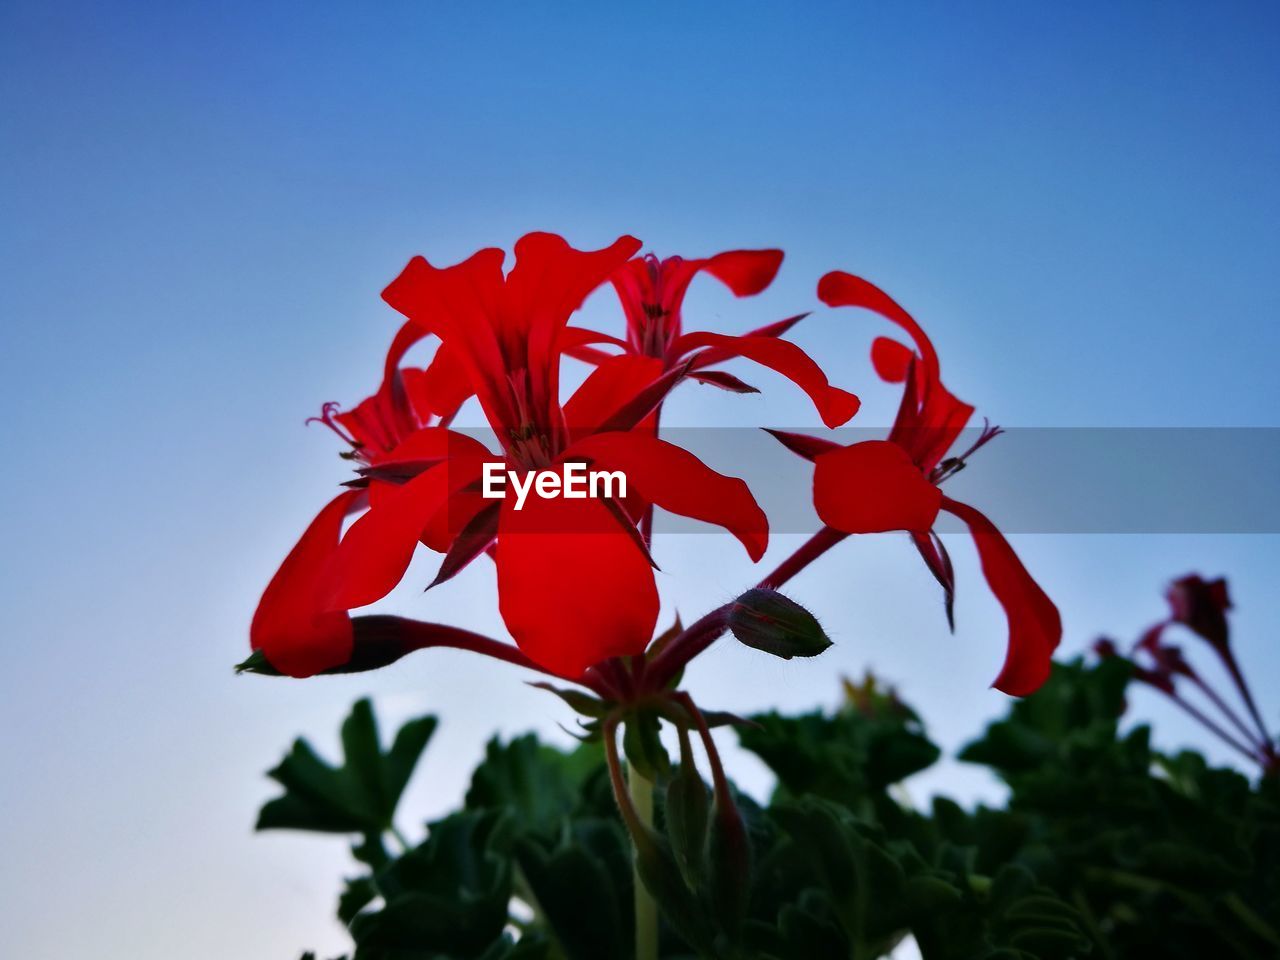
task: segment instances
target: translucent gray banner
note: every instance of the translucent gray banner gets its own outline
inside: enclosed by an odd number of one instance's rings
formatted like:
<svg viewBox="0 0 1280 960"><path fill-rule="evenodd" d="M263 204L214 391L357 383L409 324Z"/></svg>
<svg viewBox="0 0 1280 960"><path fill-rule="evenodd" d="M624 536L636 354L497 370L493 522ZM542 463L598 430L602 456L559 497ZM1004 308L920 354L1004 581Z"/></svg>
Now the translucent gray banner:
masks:
<svg viewBox="0 0 1280 960"><path fill-rule="evenodd" d="M982 510L1007 533L1204 533L1257 534L1280 533L1280 428L1054 428L1009 428L975 454L964 469L943 483L946 495ZM663 439L689 450L715 471L745 479L767 515L773 533L813 533L820 525L811 505L812 466L762 430L741 428L663 428ZM794 430L845 445L887 437L885 429L849 428L836 430ZM715 532L717 528L660 512L656 525L657 532ZM979 435L975 429L966 431L951 447L955 452L966 450ZM936 527L942 532L964 528L945 514ZM463 430L495 449L491 432Z"/></svg>

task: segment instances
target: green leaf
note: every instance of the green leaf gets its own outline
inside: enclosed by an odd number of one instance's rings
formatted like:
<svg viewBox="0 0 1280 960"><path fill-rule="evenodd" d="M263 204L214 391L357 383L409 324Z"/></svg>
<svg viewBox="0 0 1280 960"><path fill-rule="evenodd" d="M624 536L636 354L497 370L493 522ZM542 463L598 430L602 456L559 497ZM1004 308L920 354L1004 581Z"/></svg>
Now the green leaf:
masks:
<svg viewBox="0 0 1280 960"><path fill-rule="evenodd" d="M776 775L783 793L795 797L811 794L831 799L869 816L874 800L891 785L932 764L940 754L938 748L926 738L913 714L889 714L870 716L847 712L829 716L816 712L788 718L775 713L752 716L753 726L737 729L742 746L762 759Z"/></svg>
<svg viewBox="0 0 1280 960"><path fill-rule="evenodd" d="M529 686L545 690L552 693L561 699L576 712L593 719L601 719L609 713L611 705L597 698L591 696L579 690L558 687L546 682L529 682Z"/></svg>
<svg viewBox="0 0 1280 960"><path fill-rule="evenodd" d="M817 656L831 646L831 642L814 616L805 608L774 590L756 588L748 591L737 598L729 614L728 627L738 640L748 646L785 659Z"/></svg>
<svg viewBox="0 0 1280 960"><path fill-rule="evenodd" d="M517 844L518 865L536 905L568 960L594 960L598 958L627 956L632 941L630 844L618 820L580 818L553 843L534 836Z"/></svg>
<svg viewBox="0 0 1280 960"><path fill-rule="evenodd" d="M401 957L441 955L467 957L479 956L499 938L507 921L508 905L512 892L511 862L502 851L505 845L503 815L495 812L454 814L429 825L428 839L383 870L376 880L385 902L383 908L358 914L349 925L357 946L357 960L397 960Z"/></svg>
<svg viewBox="0 0 1280 960"><path fill-rule="evenodd" d="M375 899L378 894L373 878L369 875L348 879L343 892L340 896L337 914L342 923L349 924L356 915Z"/></svg>
<svg viewBox="0 0 1280 960"><path fill-rule="evenodd" d="M665 918L680 936L703 955L709 954L713 938L710 918L689 889L666 839L651 830L636 840L635 850L637 871L642 881L657 903Z"/></svg>
<svg viewBox="0 0 1280 960"><path fill-rule="evenodd" d="M603 772L603 747L597 743L585 743L568 754L541 744L533 734L516 738L505 744L496 737L486 745L485 760L475 769L465 800L467 808L473 810L506 809L512 813L513 828L518 834L537 833L549 837L559 835L564 820L583 802L585 785L592 776Z"/></svg>
<svg viewBox="0 0 1280 960"><path fill-rule="evenodd" d="M675 858L686 881L692 889L698 889L705 879L710 807L710 794L692 761L691 751L682 749L688 735L683 733L681 762L667 786L665 802L665 826Z"/></svg>
<svg viewBox="0 0 1280 960"><path fill-rule="evenodd" d="M256 829L296 829L322 832L379 834L391 828L398 801L419 758L437 725L434 716L409 721L398 733L390 751L384 754L380 746L376 721L368 699L357 702L342 727L343 766L335 767L322 760L305 740L297 740L289 754L267 774L285 788L285 793L263 805L257 823Z"/></svg>
<svg viewBox="0 0 1280 960"><path fill-rule="evenodd" d="M647 779L655 783L665 781L671 770L670 760L659 736L660 720L656 713L646 708L636 708L628 713L624 724L623 749L628 761Z"/></svg>
<svg viewBox="0 0 1280 960"><path fill-rule="evenodd" d="M259 650L253 650L245 660L234 665L235 674L250 673L268 676L282 676L280 672L270 664L265 655Z"/></svg>

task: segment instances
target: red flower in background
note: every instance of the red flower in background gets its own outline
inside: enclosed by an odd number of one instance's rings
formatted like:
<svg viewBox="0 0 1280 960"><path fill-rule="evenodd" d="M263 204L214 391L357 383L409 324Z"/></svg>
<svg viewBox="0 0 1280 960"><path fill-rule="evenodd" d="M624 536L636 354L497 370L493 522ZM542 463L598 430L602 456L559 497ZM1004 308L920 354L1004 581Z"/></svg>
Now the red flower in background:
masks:
<svg viewBox="0 0 1280 960"><path fill-rule="evenodd" d="M795 316L738 336L707 332L685 332L683 326L683 300L693 279L701 272L718 279L738 298L758 294L771 284L784 257L781 250L736 250L701 259L686 259L676 256L661 260L651 254L629 260L609 277L625 312L626 339L578 327L567 330L566 353L597 365L595 389L602 395L611 389L624 393L664 371L679 370L683 376L741 394L759 391L727 372L709 368L732 358L743 357L774 370L794 382L809 395L827 427L841 426L858 411L859 398L830 384L820 367L800 347L779 338L805 315ZM603 344L620 348L622 355L611 355L597 348Z"/></svg>
<svg viewBox="0 0 1280 960"><path fill-rule="evenodd" d="M717 474L685 450L632 428L659 403L679 377L660 374L630 392L601 397L590 380L562 406L558 394L561 341L569 316L640 244L627 236L599 252L578 252L554 234L529 234L516 244L516 266L504 276L502 250L485 249L458 265L440 269L416 257L384 293L385 300L408 318L414 332L439 336L445 363L455 366L480 403L503 448L497 455L475 440L436 424L422 425L366 466L371 509L350 528L326 566L327 601L336 611L366 605L386 595L401 580L419 541L446 554L436 583L447 579L494 545L501 613L518 646L535 662L559 674L574 678L602 658L641 653L652 636L659 606L651 562L635 528L635 507L598 499L531 498L517 511L511 500L484 500L478 489L485 463L501 461L503 468L524 472L555 469L572 460L623 472L642 501L729 528L757 560L767 542L767 521L743 481Z"/></svg>
<svg viewBox="0 0 1280 960"><path fill-rule="evenodd" d="M1258 764L1268 776L1280 771L1280 751L1258 708L1250 687L1231 646L1227 611L1232 608L1226 579L1206 580L1198 574L1189 574L1172 582L1165 593L1170 610L1169 616L1145 630L1126 656L1133 678L1161 692L1231 748ZM1221 692L1192 666L1180 647L1169 642L1165 634L1181 625L1194 636L1205 642L1221 661L1246 708L1249 721L1241 717ZM1098 638L1092 649L1102 659L1121 657L1117 644L1108 638ZM1226 728L1187 696L1188 687L1195 691L1228 723Z"/></svg>
<svg viewBox="0 0 1280 960"><path fill-rule="evenodd" d="M952 563L933 527L940 510L953 514L969 526L987 583L1005 611L1009 626L1007 657L993 686L1012 695L1025 695L1037 689L1048 676L1052 653L1061 639L1062 627L1057 608L1026 570L1005 538L987 517L974 508L946 497L938 486L963 465L969 456L999 432L985 427L973 446L956 456L946 456L975 411L943 386L936 350L916 321L884 292L866 281L841 271L827 274L819 284L818 295L826 305L863 307L879 313L906 331L915 349L884 337L874 340L871 360L880 376L888 382L905 384L902 401L888 440L860 442L847 447L816 438L773 432L786 446L814 462L814 502L820 518L828 526L845 534L907 530L927 565L946 591L949 620L954 586Z"/></svg>
<svg viewBox="0 0 1280 960"><path fill-rule="evenodd" d="M1231 607L1227 584L1223 578L1208 581L1196 574L1190 574L1172 582L1165 594L1171 610L1171 621L1184 625L1206 641L1221 654L1229 647L1229 631L1226 614Z"/></svg>

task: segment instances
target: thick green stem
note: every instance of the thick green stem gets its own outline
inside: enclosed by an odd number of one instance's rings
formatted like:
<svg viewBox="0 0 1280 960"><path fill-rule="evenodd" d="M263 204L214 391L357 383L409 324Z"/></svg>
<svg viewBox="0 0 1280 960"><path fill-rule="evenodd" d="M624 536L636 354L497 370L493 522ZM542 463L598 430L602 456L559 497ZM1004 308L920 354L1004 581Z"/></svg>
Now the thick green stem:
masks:
<svg viewBox="0 0 1280 960"><path fill-rule="evenodd" d="M633 870L635 929L635 960L658 960L658 915L656 903L640 876L637 857ZM653 818L653 784L639 773L631 764L627 771L629 796L637 818L646 830L651 829Z"/></svg>

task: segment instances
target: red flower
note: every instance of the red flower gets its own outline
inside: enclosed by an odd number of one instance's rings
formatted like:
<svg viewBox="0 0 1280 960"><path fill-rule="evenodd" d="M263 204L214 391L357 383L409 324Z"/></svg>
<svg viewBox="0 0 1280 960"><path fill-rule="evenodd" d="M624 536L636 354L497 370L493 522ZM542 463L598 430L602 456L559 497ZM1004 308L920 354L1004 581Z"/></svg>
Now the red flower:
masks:
<svg viewBox="0 0 1280 960"><path fill-rule="evenodd" d="M599 365L594 377L612 386L634 378L652 378L657 372L679 369L690 378L736 392L758 392L755 388L724 371L709 368L733 357L744 357L784 375L806 391L828 427L844 425L857 411L860 402L855 395L830 385L820 368L800 347L779 338L804 316L794 316L738 337L708 332L686 333L683 328L682 303L691 282L700 271L718 279L738 297L758 294L771 283L784 257L781 250L740 250L721 253L709 258L687 260L677 256L661 260L651 254L629 260L609 277L624 308L627 326L626 340L581 328L569 328L566 350L573 356ZM611 355L597 348L601 343L621 348L622 356Z"/></svg>
<svg viewBox="0 0 1280 960"><path fill-rule="evenodd" d="M874 310L905 329L915 348L881 337L872 346L872 362L883 380L905 383L903 399L888 440L863 442L847 447L816 438L774 433L786 446L815 462L814 489L815 507L824 524L848 534L907 530L926 563L947 592L949 618L954 582L950 558L932 526L942 509L960 518L970 528L987 582L1005 611L1009 626L1007 657L994 686L1007 693L1020 696L1035 691L1049 675L1051 656L1062 635L1061 620L1054 604L1031 577L997 527L977 509L944 496L938 485L962 466L969 456L999 432L986 428L972 447L955 457L946 456L973 413L973 408L954 397L942 384L937 353L917 322L885 293L866 281L843 272L832 272L821 280L818 295L828 306L855 306Z"/></svg>
<svg viewBox="0 0 1280 960"><path fill-rule="evenodd" d="M1187 627L1221 652L1227 648L1229 641L1229 629L1225 612L1231 608L1227 585L1224 578L1208 581L1196 574L1190 574L1172 582L1165 594L1171 608L1171 620Z"/></svg>
<svg viewBox="0 0 1280 960"><path fill-rule="evenodd" d="M600 659L642 653L653 633L659 605L651 562L635 527L635 506L606 500L529 497L520 510L510 496L500 502L483 499L477 490L487 462L524 475L583 462L624 473L638 500L729 528L756 560L767 542L767 521L743 481L719 475L685 450L632 428L651 412L680 377L668 371L638 378L633 371L607 385L593 376L562 406L559 400L559 367L569 315L640 246L628 236L601 251L578 252L558 236L534 233L517 241L515 267L503 276L503 251L486 248L458 265L440 269L416 257L382 295L419 333L434 333L480 403L503 448L500 454L438 425L423 425L369 466L371 509L349 529L328 567L329 603L335 610L363 606L385 596L403 576L419 540L446 554L437 582L447 579L480 554L495 547L501 615L519 646L534 662L574 679Z"/></svg>
<svg viewBox="0 0 1280 960"><path fill-rule="evenodd" d="M251 648L261 652L276 670L294 676L308 676L346 664L353 654L353 628L347 611L329 609L325 576L337 547L344 518L367 507L368 491L358 488L340 494L322 509L270 581L255 612L250 631ZM353 448L346 456L368 467L385 461L410 435L451 417L468 393L441 351L426 370L399 367L407 349L426 334L407 324L396 337L387 355L382 384L376 393L343 413L336 404L326 404L317 420L326 424Z"/></svg>

